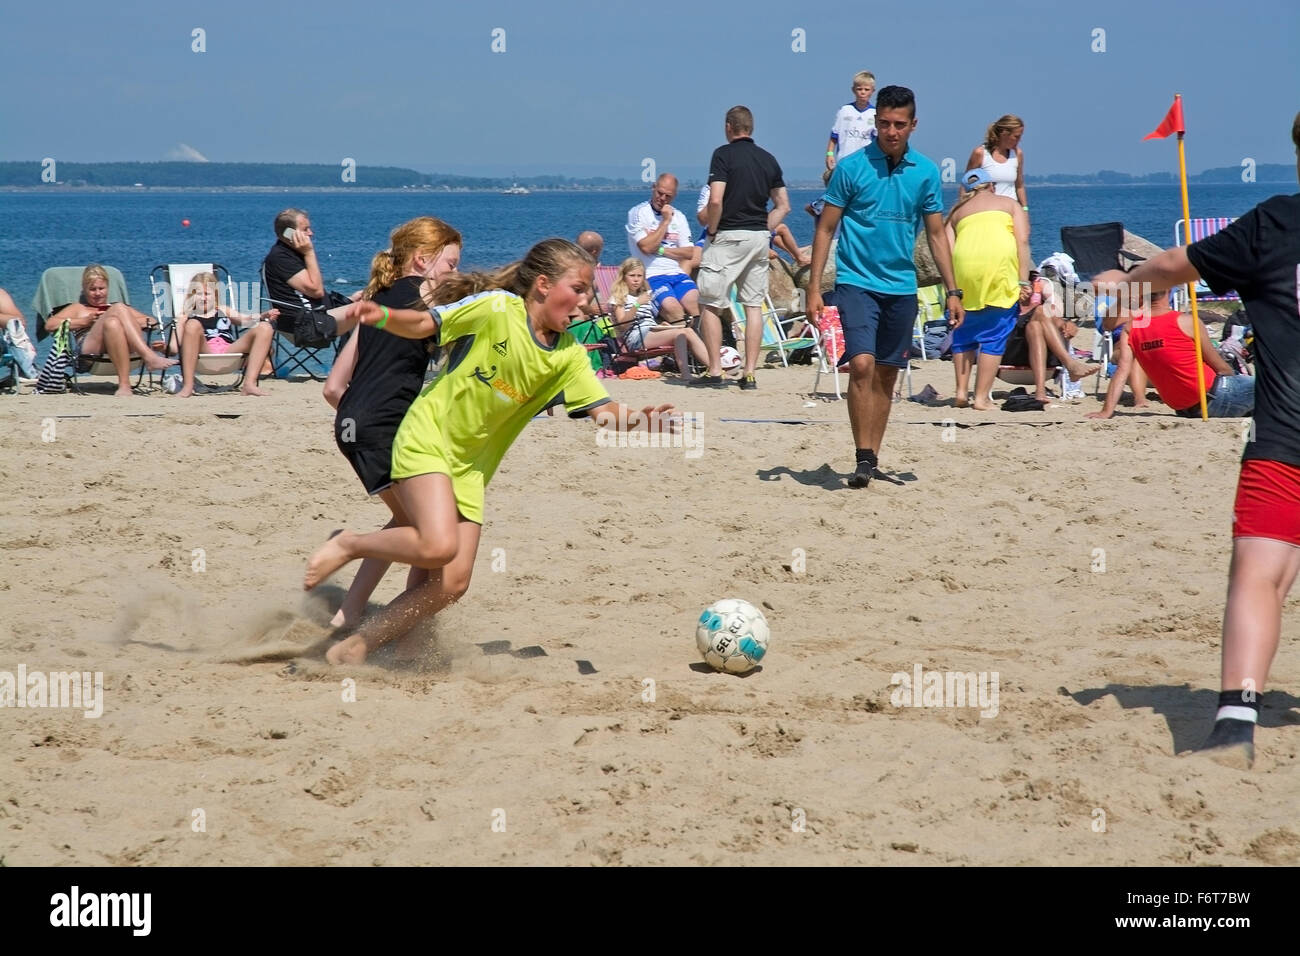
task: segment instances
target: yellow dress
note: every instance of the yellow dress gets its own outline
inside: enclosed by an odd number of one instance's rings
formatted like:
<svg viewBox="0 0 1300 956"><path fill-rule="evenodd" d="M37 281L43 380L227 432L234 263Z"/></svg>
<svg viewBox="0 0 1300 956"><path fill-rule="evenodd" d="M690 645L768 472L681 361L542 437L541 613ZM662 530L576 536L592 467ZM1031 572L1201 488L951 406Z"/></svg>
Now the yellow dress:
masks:
<svg viewBox="0 0 1300 956"><path fill-rule="evenodd" d="M968 312L992 307L1006 309L1017 303L1019 296L1019 259L1012 215L999 209L969 214L957 222L955 229L956 240L953 251L953 267L957 284L964 292L963 305Z"/></svg>

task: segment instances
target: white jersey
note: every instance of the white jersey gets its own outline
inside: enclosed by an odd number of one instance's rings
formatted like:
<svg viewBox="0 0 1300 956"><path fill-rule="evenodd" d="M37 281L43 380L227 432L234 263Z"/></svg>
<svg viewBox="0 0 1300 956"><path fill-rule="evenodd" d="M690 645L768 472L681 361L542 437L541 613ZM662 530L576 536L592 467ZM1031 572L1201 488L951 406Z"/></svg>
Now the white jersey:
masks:
<svg viewBox="0 0 1300 956"><path fill-rule="evenodd" d="M836 162L866 145L876 137L875 119L876 109L871 106L860 112L852 102L840 108L836 115L830 137L836 141Z"/></svg>
<svg viewBox="0 0 1300 956"><path fill-rule="evenodd" d="M643 254L637 246L638 241L658 229L662 219L647 200L633 207L629 212L626 228L630 255L638 258L645 268L646 277L681 274L683 270L680 262L671 258L660 256L655 253ZM693 245L692 234L686 219L680 210L675 208L668 230L662 240L662 245L671 248L684 248Z"/></svg>

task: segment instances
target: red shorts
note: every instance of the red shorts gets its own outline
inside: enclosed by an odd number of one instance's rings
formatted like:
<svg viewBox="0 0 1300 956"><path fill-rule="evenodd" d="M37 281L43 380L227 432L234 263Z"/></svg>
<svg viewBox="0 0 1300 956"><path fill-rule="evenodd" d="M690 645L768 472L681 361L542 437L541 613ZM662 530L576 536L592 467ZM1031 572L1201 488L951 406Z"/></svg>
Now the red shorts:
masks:
<svg viewBox="0 0 1300 956"><path fill-rule="evenodd" d="M1242 463L1233 515L1233 537L1263 537L1282 541L1294 546L1300 546L1300 467L1269 460L1250 459Z"/></svg>

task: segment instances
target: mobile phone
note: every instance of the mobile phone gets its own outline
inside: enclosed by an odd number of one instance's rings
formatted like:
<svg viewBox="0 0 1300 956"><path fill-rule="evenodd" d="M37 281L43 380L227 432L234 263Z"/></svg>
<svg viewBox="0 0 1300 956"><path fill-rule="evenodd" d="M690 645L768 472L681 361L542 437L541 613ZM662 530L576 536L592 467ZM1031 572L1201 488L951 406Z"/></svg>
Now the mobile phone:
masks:
<svg viewBox="0 0 1300 956"><path fill-rule="evenodd" d="M296 239L297 231L292 228L286 228L281 235L283 239L292 244Z"/></svg>

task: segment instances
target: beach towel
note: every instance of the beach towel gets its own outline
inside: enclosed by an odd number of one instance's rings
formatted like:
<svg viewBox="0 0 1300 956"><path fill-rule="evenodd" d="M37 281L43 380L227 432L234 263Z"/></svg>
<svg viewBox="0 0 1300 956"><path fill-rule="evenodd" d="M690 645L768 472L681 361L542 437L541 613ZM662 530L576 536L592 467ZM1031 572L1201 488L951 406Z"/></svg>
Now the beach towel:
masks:
<svg viewBox="0 0 1300 956"><path fill-rule="evenodd" d="M8 350L21 376L28 379L36 377L34 365L37 350L30 340L25 328L24 321L20 318L10 320L3 335L8 346Z"/></svg>
<svg viewBox="0 0 1300 956"><path fill-rule="evenodd" d="M1047 274L1049 266L1055 275L1059 276L1063 282L1077 284L1080 280L1074 266L1074 259L1063 252L1057 252L1042 261L1037 268L1040 273Z"/></svg>
<svg viewBox="0 0 1300 956"><path fill-rule="evenodd" d="M36 391L41 394L60 394L67 392L67 378L70 373L70 366L73 359L71 343L70 324L66 319L60 325L55 335L55 340L37 381Z"/></svg>

